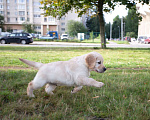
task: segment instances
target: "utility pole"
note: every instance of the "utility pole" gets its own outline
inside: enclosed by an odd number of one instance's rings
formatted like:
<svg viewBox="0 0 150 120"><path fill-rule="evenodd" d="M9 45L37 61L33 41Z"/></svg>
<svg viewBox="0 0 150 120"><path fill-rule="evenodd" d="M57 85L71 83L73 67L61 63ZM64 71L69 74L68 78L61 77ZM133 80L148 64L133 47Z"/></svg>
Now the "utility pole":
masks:
<svg viewBox="0 0 150 120"><path fill-rule="evenodd" d="M123 16L121 19L121 39L123 42Z"/></svg>
<svg viewBox="0 0 150 120"><path fill-rule="evenodd" d="M118 26L119 30L119 41L120 39L120 26Z"/></svg>
<svg viewBox="0 0 150 120"><path fill-rule="evenodd" d="M112 26L110 21L110 41L112 38Z"/></svg>

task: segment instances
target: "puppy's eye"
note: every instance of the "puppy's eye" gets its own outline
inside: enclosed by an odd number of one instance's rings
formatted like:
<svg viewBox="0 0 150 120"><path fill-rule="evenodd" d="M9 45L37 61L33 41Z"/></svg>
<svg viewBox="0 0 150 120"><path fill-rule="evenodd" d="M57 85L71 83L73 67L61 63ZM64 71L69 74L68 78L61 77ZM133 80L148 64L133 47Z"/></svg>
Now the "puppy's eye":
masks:
<svg viewBox="0 0 150 120"><path fill-rule="evenodd" d="M101 64L101 60L100 62L97 63L100 64Z"/></svg>

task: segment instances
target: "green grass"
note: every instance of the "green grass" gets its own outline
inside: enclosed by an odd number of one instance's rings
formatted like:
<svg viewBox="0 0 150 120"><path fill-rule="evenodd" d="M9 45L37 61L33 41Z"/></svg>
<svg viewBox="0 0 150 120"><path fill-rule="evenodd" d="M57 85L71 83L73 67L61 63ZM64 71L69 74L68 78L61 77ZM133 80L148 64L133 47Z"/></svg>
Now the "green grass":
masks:
<svg viewBox="0 0 150 120"><path fill-rule="evenodd" d="M86 39L81 41L77 39L69 40L71 39L67 40L59 40L61 39L55 40L41 39L34 39L34 41L42 41L55 42L69 42L73 43L71 42L75 43L73 42L78 43L95 43L100 44L101 43L100 39ZM108 42L107 43L108 45Z"/></svg>
<svg viewBox="0 0 150 120"><path fill-rule="evenodd" d="M0 64L1 68L0 73L0 119L4 120L13 119L27 119L34 120L32 119L45 120L61 120L113 120L149 120L150 116L150 82L149 78L150 74L150 58L149 60L150 53L150 49L108 49L104 50L100 49L84 48L65 48L23 47L0 47ZM108 69L105 73L100 74L100 73L91 72L91 77L98 81L105 83L106 84L102 88L88 87L84 86L82 90L74 95L69 92L74 88L72 87L68 87L60 86L56 88L53 95L47 95L44 90L44 87L34 91L36 98L31 98L27 97L26 93L26 89L29 82L33 79L36 74L37 70L31 68L25 69L28 67L17 59L20 57L39 62L47 63L61 60L63 61L79 55L85 54L92 51L100 52L103 56L105 61L104 63ZM6 69L10 67L14 69ZM15 69L18 67L20 69Z"/></svg>
<svg viewBox="0 0 150 120"><path fill-rule="evenodd" d="M39 47L0 47L0 66L11 66L26 67L28 66L22 63L22 62L18 60L18 58L22 58L32 60L37 62L41 62L46 63L58 61L63 61L71 59L73 57L78 56L94 51L99 52L104 58L104 63L107 68L145 68L150 67L150 61L149 57L150 53L150 49L128 49L130 48L124 49L112 49L114 48L103 50L103 49L83 48L59 48Z"/></svg>
<svg viewBox="0 0 150 120"><path fill-rule="evenodd" d="M112 41L118 44L129 44L129 42L125 40L126 41Z"/></svg>

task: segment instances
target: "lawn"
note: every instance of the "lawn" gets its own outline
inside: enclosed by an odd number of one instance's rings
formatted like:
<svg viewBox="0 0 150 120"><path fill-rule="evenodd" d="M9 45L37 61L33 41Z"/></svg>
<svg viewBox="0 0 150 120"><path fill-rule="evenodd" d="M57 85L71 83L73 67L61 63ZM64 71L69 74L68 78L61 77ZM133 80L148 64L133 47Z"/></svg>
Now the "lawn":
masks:
<svg viewBox="0 0 150 120"><path fill-rule="evenodd" d="M40 119L60 120L58 119L67 120L110 120L114 119L123 120L149 120L150 116L150 57L150 49L110 49L102 50L104 49L82 48L65 48L23 47L0 47L0 83L0 119L37 119L42 120ZM23 58L31 60L38 62L48 63L49 62L70 60L73 57L85 54L90 52L95 51L101 53L105 59L104 63L108 70L104 73L101 74L93 72L91 73L91 77L98 81L105 83L106 84L102 88L88 87L84 86L82 90L75 94L69 94L73 87L64 87L66 86L57 87L54 92L54 95L47 95L44 90L44 87L40 89L34 91L36 98L31 98L27 97L26 93L26 89L29 81L33 79L37 71L37 70L29 67L23 63L21 63L17 58Z"/></svg>

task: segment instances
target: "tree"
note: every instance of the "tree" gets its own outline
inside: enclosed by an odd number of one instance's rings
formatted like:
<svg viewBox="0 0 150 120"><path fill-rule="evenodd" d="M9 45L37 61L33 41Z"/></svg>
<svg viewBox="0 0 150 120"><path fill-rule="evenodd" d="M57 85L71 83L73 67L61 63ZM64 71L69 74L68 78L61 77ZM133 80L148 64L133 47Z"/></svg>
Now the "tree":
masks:
<svg viewBox="0 0 150 120"><path fill-rule="evenodd" d="M41 3L42 4L43 4L42 10L43 8L45 12L43 14L47 16L51 16L55 17L59 16L59 19L71 10L76 9L76 12L77 10L79 16L83 15L84 14L89 12L90 11L94 12L97 11L96 14L97 14L99 18L101 39L101 48L106 48L105 31L105 25L103 13L104 11L106 12L110 12L111 9L115 9L114 8L117 4L117 3L121 5L126 5L127 8L130 8L135 5L135 1L133 0L42 0ZM149 0L136 0L143 3L149 3Z"/></svg>
<svg viewBox="0 0 150 120"><path fill-rule="evenodd" d="M137 13L135 9L132 9L128 11L128 14L125 19L125 24L126 36L130 35L131 35L130 33L132 33L132 36L133 37L137 38L138 32L138 28L139 20L141 20L138 13ZM127 34L128 32L128 35Z"/></svg>
<svg viewBox="0 0 150 120"><path fill-rule="evenodd" d="M111 25L110 21L109 24L105 24L105 28L106 38L110 39L110 23Z"/></svg>
<svg viewBox="0 0 150 120"><path fill-rule="evenodd" d="M121 17L120 19L118 14L113 20L112 29L112 38L119 38L120 37L121 25Z"/></svg>
<svg viewBox="0 0 150 120"><path fill-rule="evenodd" d="M87 20L86 25L88 29L89 32L93 31L94 32L100 32L100 25L99 21L98 16L94 17L93 17Z"/></svg>
<svg viewBox="0 0 150 120"><path fill-rule="evenodd" d="M87 32L87 30L83 24L84 23L82 23L78 21L70 20L69 22L68 20L67 27L67 31L69 35L74 37L78 35L76 34L79 33Z"/></svg>
<svg viewBox="0 0 150 120"><path fill-rule="evenodd" d="M4 30L4 22L5 24L4 20L4 16L0 15L0 29L1 27L3 32Z"/></svg>
<svg viewBox="0 0 150 120"><path fill-rule="evenodd" d="M26 32L30 33L34 33L35 32L34 25L26 22L25 22L21 25L23 25L23 30Z"/></svg>

